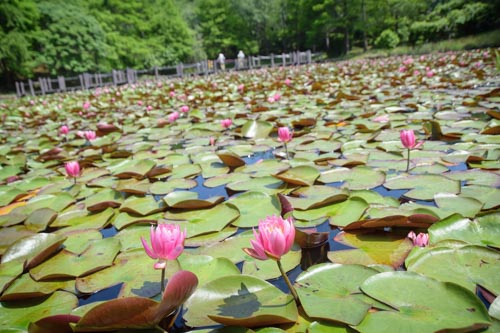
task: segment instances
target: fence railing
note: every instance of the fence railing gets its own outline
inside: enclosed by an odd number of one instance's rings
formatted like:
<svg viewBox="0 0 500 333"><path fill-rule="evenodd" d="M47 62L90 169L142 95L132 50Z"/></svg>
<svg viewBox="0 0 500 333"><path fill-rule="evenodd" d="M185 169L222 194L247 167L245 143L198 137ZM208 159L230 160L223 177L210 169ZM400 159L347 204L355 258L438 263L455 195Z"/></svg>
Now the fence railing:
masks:
<svg viewBox="0 0 500 333"><path fill-rule="evenodd" d="M208 75L222 71L219 64L214 60L205 60L192 64L186 64L180 63L175 66L163 67L155 67L151 69L141 70L137 70L128 68L124 70L114 70L110 73L97 73L93 74L85 73L72 77L57 76L57 78L41 77L36 80L19 81L15 82L16 90L16 95L19 97L30 95L42 95L60 92L91 89L99 87L110 86L115 86L135 83L144 75L156 80L189 76ZM309 64L315 61L318 54L313 54L310 50L303 52L298 51L296 52L284 53L277 55L272 54L267 56L249 56L243 59L226 59L225 64L225 70L239 70L256 69L266 67L289 66L294 65Z"/></svg>

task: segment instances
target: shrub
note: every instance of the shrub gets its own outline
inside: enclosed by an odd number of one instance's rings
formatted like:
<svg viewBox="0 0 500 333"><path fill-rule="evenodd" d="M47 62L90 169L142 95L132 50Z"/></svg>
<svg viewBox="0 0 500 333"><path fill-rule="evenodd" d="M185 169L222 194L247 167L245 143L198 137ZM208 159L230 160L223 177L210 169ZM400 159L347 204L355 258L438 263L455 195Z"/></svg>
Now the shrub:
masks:
<svg viewBox="0 0 500 333"><path fill-rule="evenodd" d="M379 36L375 41L375 46L378 48L392 49L396 47L399 44L400 40L397 34L393 31L389 29L385 29Z"/></svg>

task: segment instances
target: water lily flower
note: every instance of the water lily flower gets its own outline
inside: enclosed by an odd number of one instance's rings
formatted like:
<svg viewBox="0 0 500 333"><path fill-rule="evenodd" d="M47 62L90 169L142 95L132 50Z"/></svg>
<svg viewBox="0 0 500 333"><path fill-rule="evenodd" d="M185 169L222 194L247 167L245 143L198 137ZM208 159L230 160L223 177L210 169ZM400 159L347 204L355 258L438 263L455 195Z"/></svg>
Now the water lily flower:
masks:
<svg viewBox="0 0 500 333"><path fill-rule="evenodd" d="M180 111L183 113L187 113L189 111L189 107L187 105L183 105L182 107L181 105Z"/></svg>
<svg viewBox="0 0 500 333"><path fill-rule="evenodd" d="M429 235L426 233L420 233L417 235L412 231L411 230L408 234L407 239L408 237L411 241L412 240L414 246L424 247L428 245L429 243Z"/></svg>
<svg viewBox="0 0 500 333"><path fill-rule="evenodd" d="M176 111L175 111L168 116L169 122L174 122L179 118L180 114Z"/></svg>
<svg viewBox="0 0 500 333"><path fill-rule="evenodd" d="M240 84L238 87L238 91L241 93L243 93L245 87L244 84Z"/></svg>
<svg viewBox="0 0 500 333"><path fill-rule="evenodd" d="M289 159L289 155L287 147L287 142L290 142L293 137L293 131L289 131L291 130L287 127L280 127L278 130L278 137L279 141L283 142L284 144L287 159Z"/></svg>
<svg viewBox="0 0 500 333"><path fill-rule="evenodd" d="M426 75L429 79L430 78L434 76L434 72L432 70L428 70L426 73Z"/></svg>
<svg viewBox="0 0 500 333"><path fill-rule="evenodd" d="M280 260L283 255L289 252L293 244L295 236L295 228L291 218L285 219L278 216L267 216L264 220L260 220L258 226L258 233L254 228L253 232L256 239L250 241L253 247L254 248L245 248L244 251L251 256L260 260L268 260L266 259Z"/></svg>
<svg viewBox="0 0 500 333"><path fill-rule="evenodd" d="M176 260L184 249L184 242L186 235L186 231L181 232L179 225L169 224L158 224L157 227L151 226L150 234L151 248L143 237L141 237L141 241L146 253L150 258L159 260L154 265L154 269L162 269L161 287L162 293L164 289L164 277L166 265L168 260Z"/></svg>
<svg viewBox="0 0 500 333"><path fill-rule="evenodd" d="M143 101L141 100L140 99L137 103L138 106L142 106L143 105Z"/></svg>
<svg viewBox="0 0 500 333"><path fill-rule="evenodd" d="M404 73L405 72L407 68L405 66L401 66L399 69L399 72Z"/></svg>
<svg viewBox="0 0 500 333"><path fill-rule="evenodd" d="M298 296L286 273L283 268L280 260L282 256L288 253L293 245L295 237L295 229L293 221L291 218L284 219L280 216L268 216L264 219L259 221L258 230L253 229L253 233L255 238L250 241L252 248L243 248L243 251L252 257L261 260L271 259L276 261L279 269L295 300L298 306L300 303Z"/></svg>
<svg viewBox="0 0 500 333"><path fill-rule="evenodd" d="M225 129L229 128L232 124L232 119L228 118L227 119L223 119L221 122L222 127Z"/></svg>
<svg viewBox="0 0 500 333"><path fill-rule="evenodd" d="M87 130L89 131L84 131L83 134L84 136L89 142L95 139L96 139L97 135L96 137L96 132L91 130Z"/></svg>
<svg viewBox="0 0 500 333"><path fill-rule="evenodd" d="M288 77L284 82L285 85L290 86L291 85L291 81Z"/></svg>
<svg viewBox="0 0 500 333"><path fill-rule="evenodd" d="M159 259L154 265L154 269L165 269L168 260L173 260L177 259L184 249L184 241L186 236L186 232L181 232L179 225L169 224L158 224L156 228L152 225L150 232L151 248L148 244L145 239L141 237L142 244L148 256L154 259Z"/></svg>
<svg viewBox="0 0 500 333"><path fill-rule="evenodd" d="M413 130L404 130L400 131L400 136L401 142L405 148L411 149L415 149L419 147L423 144L423 141L416 143L416 140L415 135Z"/></svg>
<svg viewBox="0 0 500 333"><path fill-rule="evenodd" d="M74 182L76 183L76 176L77 178L80 174L80 166L78 161L70 161L72 162L67 162L65 165L65 169L68 176L74 178Z"/></svg>
<svg viewBox="0 0 500 333"><path fill-rule="evenodd" d="M416 140L413 130L403 130L401 131L400 132L400 138L401 142L405 148L407 148L408 151L406 172L408 172L409 168L410 158L410 150L418 148L423 144L423 140L417 143Z"/></svg>
<svg viewBox="0 0 500 333"><path fill-rule="evenodd" d="M270 103L274 103L275 101L274 97L272 96L271 96L266 100Z"/></svg>
<svg viewBox="0 0 500 333"><path fill-rule="evenodd" d="M62 135L67 135L69 132L69 127L66 125L62 125L60 128L59 133Z"/></svg>
<svg viewBox="0 0 500 333"><path fill-rule="evenodd" d="M154 108L150 105L148 105L146 109L148 111L150 111Z"/></svg>
<svg viewBox="0 0 500 333"><path fill-rule="evenodd" d="M384 114L379 116L378 116L372 120L375 122L384 123L390 122L388 121L390 120L388 115Z"/></svg>
<svg viewBox="0 0 500 333"><path fill-rule="evenodd" d="M84 110L88 110L89 109L91 105L89 101L85 101L87 102L84 102L83 107Z"/></svg>
<svg viewBox="0 0 500 333"><path fill-rule="evenodd" d="M281 98L281 94L279 93L275 93L275 95L273 97L274 101L279 101Z"/></svg>
<svg viewBox="0 0 500 333"><path fill-rule="evenodd" d="M287 127L281 127L278 129L278 133L279 141L280 141L284 143L290 142L293 137L293 131L289 131L291 130Z"/></svg>

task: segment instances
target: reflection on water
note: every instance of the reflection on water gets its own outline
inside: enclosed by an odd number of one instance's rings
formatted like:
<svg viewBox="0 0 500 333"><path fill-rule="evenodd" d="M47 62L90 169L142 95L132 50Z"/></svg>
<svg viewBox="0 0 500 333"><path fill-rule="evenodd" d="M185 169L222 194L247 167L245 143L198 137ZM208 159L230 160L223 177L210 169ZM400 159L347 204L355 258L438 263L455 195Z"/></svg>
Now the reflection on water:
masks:
<svg viewBox="0 0 500 333"><path fill-rule="evenodd" d="M80 306L88 304L93 302L111 300L117 298L120 291L122 287L123 283L120 283L116 285L99 291L88 296L79 297L79 301L78 306Z"/></svg>

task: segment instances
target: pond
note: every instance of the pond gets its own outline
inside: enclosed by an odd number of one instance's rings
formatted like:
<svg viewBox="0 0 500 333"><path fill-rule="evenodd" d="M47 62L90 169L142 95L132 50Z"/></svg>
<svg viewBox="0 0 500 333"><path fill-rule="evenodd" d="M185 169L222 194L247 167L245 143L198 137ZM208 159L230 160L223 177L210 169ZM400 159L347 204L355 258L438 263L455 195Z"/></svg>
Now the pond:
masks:
<svg viewBox="0 0 500 333"><path fill-rule="evenodd" d="M499 328L499 239L500 82L495 66L495 49L451 53L382 58L219 74L215 76L156 82L16 100L2 107L6 115L0 130L0 302L0 329L18 332L56 332L139 329L146 332L159 331L157 324L173 332L363 332L398 331L403 324L407 331L429 332L449 330L496 332ZM186 234L182 255L167 262L165 298L161 298L161 273L144 249L141 238L150 244L151 225L179 226ZM277 258L268 250L266 260L259 260L242 250L253 246L260 221L279 215L294 222L294 244ZM278 266L282 267L297 295L296 301ZM64 167L69 162L78 162L77 169ZM410 68L399 70L404 61Z"/></svg>

